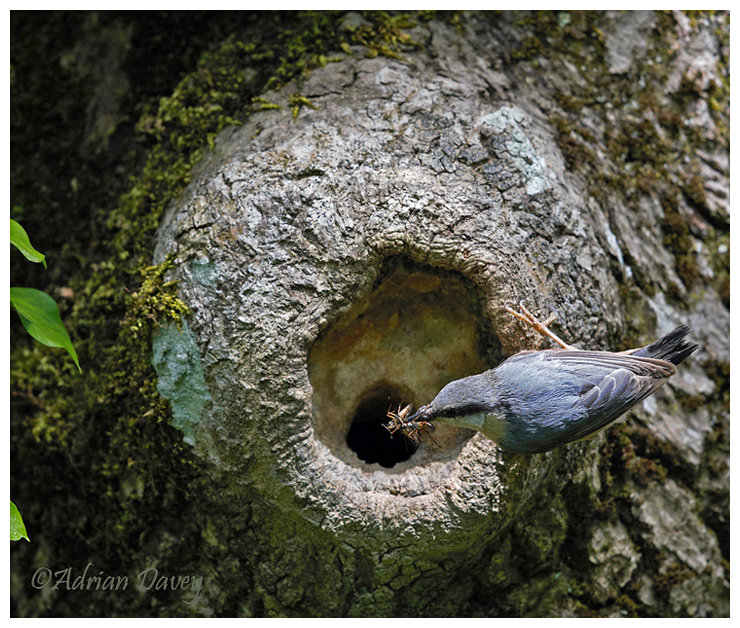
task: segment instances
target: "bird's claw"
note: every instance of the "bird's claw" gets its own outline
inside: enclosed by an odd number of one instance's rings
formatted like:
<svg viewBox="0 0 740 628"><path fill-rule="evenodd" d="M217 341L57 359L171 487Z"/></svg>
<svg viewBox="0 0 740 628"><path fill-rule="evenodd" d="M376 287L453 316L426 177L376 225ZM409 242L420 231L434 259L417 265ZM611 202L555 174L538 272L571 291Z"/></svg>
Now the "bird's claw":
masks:
<svg viewBox="0 0 740 628"><path fill-rule="evenodd" d="M557 312L553 312L545 321L540 321L529 311L525 305L525 300L519 301L519 313L509 306L507 301L504 305L505 309L512 315L531 327L541 335L548 337L561 347L565 349L576 349L567 344L547 327L558 318Z"/></svg>

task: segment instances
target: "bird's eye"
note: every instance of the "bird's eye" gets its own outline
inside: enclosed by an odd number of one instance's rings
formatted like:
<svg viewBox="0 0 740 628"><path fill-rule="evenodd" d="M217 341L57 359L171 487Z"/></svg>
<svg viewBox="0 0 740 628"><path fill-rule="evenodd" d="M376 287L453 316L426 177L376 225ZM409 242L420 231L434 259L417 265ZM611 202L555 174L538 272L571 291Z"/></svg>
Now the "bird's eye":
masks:
<svg viewBox="0 0 740 628"><path fill-rule="evenodd" d="M479 403L469 403L462 405L452 405L444 407L436 412L437 416L444 417L454 417L471 415L486 411L486 407Z"/></svg>

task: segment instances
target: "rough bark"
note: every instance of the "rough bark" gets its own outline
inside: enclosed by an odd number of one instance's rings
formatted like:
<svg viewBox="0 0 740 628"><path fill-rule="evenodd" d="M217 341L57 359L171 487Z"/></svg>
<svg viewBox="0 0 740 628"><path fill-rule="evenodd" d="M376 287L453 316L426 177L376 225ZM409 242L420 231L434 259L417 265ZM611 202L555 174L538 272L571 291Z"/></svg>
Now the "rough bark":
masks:
<svg viewBox="0 0 740 628"><path fill-rule="evenodd" d="M86 462L96 431L76 425L60 448L22 445L40 460L20 486L52 495L43 531L13 554L11 596L16 614L380 616L720 616L729 615L729 16L647 12L591 13L487 13L420 19L401 58L369 57L365 46L262 98L281 107L253 114L244 126L223 131L161 221L153 261L173 260L169 276L192 313L183 325L163 325L150 347L159 392L172 406L173 441L182 438L193 459L173 445L154 475L142 477L139 457L122 471ZM523 299L541 316L558 311L557 333L581 347L622 350L647 343L678 324L689 323L701 348L666 386L614 427L594 439L535 456L507 456L480 434L447 428L434 432L438 445L391 439L379 425L390 405L427 402L448 380L481 371L520 349L546 345L505 313L503 305ZM78 576L88 560L107 574L128 574L133 583L123 594L34 590L28 575L40 566L71 567ZM92 95L82 150L92 151L107 126L121 119L102 74ZM201 589L155 592L133 584L136 573L154 566L164 575L202 576ZM114 440L104 428L99 447L166 451L145 439ZM367 16L347 14L344 31L360 32ZM260 71L244 67L244 80L256 83ZM68 498L64 480L84 487Z"/></svg>
<svg viewBox="0 0 740 628"><path fill-rule="evenodd" d="M193 311L188 327L159 332L154 347L163 395L171 397L187 441L212 462L214 475L271 506L270 518L292 521L278 536L266 535L257 551L266 576L257 579L279 612L323 611L356 614L462 613L482 591L505 590L523 576L506 572L522 548L536 556L524 590L535 580L548 590L555 585L546 560L573 536L585 538L583 573L574 563L572 576L593 584L593 602L606 603L629 589L647 609L678 614L719 615L727 613L726 580L716 534L701 520L695 485L664 476L624 483L626 513L592 518L604 498L603 439L523 460L505 456L482 435L445 433L441 449L420 447L409 459L388 468L362 461L345 440L359 406L375 393L388 402L427 402L445 381L481 370L480 364L533 344L503 309L505 302L525 299L543 315L557 309L564 336L587 348L610 348L640 307L640 341L662 334L681 322L691 323L704 350L632 418L694 474L699 474L714 422L724 417L710 406L687 409L677 395L711 395L716 386L701 367L708 358L727 360L728 311L713 288L700 280L689 295L660 229L666 212L650 193L630 200L595 198L585 178L566 166L551 119L553 86L583 79L580 71L554 59L522 69L504 65L491 32L464 37L450 27L433 21L415 34L425 48L402 62L382 58L346 60L315 71L300 91L316 106L291 116L287 89L265 96L284 108L255 115L245 127L222 134L185 195L169 211L160 232L155 262L173 254L181 296ZM606 61L613 74L625 73L644 53L654 14L606 16ZM724 153L701 160L719 187L711 211L726 218ZM592 152L607 154L604 129L584 116L584 127L593 131ZM673 73L712 72L710 65L678 56ZM667 607L656 601L654 591L677 568L687 577L670 583ZM656 290L646 295L631 278L635 271L648 275ZM547 609L547 614L569 614L577 610L566 597ZM703 222L694 208L679 199L678 213ZM459 311L447 305L464 301L445 292L470 293L469 304ZM466 310L477 324L457 324ZM671 286L680 299L665 296Z"/></svg>

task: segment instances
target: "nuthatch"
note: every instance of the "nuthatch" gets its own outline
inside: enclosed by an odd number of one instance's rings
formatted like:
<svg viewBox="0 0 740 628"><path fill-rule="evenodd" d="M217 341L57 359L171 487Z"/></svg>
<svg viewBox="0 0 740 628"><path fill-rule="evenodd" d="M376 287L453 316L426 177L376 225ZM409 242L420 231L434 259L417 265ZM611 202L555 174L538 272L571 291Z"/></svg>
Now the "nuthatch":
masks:
<svg viewBox="0 0 740 628"><path fill-rule="evenodd" d="M633 406L650 395L676 373L676 367L699 347L685 339L691 329L682 325L650 345L620 353L580 350L566 344L546 327L555 319L555 314L543 323L539 321L520 303L521 314L506 306L508 311L560 345L561 349L522 351L509 358L494 369L448 383L432 401L404 420L404 425L417 426L437 422L477 430L497 443L503 450L518 453L537 453L592 436L607 427Z"/></svg>

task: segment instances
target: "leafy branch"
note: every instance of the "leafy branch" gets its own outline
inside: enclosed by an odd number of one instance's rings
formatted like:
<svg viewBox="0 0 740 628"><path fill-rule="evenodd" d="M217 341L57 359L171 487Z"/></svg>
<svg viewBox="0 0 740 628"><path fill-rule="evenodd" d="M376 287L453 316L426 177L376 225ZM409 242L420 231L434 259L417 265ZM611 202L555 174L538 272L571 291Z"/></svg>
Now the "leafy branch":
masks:
<svg viewBox="0 0 740 628"><path fill-rule="evenodd" d="M12 307L16 310L25 329L37 341L47 346L65 349L72 358L80 372L82 372L75 349L60 316L59 309L54 299L44 292L32 288L10 287L10 300ZM45 255L36 250L32 245L26 230L16 221L10 218L10 242L29 260L36 263L42 263L46 269ZM23 520L15 504L10 500L10 541L23 539L29 540Z"/></svg>

